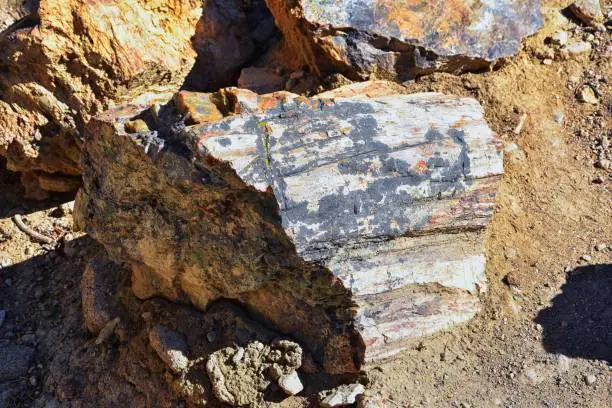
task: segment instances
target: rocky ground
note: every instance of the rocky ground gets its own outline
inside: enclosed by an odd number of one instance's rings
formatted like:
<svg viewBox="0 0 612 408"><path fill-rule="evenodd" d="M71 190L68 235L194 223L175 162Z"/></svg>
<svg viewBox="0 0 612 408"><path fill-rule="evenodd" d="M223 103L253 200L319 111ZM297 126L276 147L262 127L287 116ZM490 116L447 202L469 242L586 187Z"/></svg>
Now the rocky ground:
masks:
<svg viewBox="0 0 612 408"><path fill-rule="evenodd" d="M279 390L272 389L264 395L264 406L302 407L316 406L316 392L349 380L359 380L388 407L612 407L612 160L610 115L612 111L610 31L597 31L559 14L557 2L548 2L546 27L526 42L520 54L493 72L460 75L434 74L406 84L406 92L432 90L475 97L484 107L490 126L500 135L506 147L505 172L498 197L495 215L487 234L487 274L490 286L482 297L483 311L467 325L412 343L400 358L369 368L367 378L330 378L313 369L299 372L306 389L296 397L285 398ZM183 393L210 395L210 390L197 390L170 374L146 339L147 330L154 325L165 325L193 335L185 341L191 346L212 333L223 333L194 352L203 354L232 344L244 332L270 340L276 336L252 321L234 305L222 304L202 323L194 310L159 300L139 302L128 292L129 275L116 271L119 303L134 316L143 317L129 325L120 323L117 332L99 345L85 327L81 299L81 279L86 263L101 250L90 238L74 231L69 195L42 202L25 201L17 176L3 169L0 178L0 407L109 406L184 406L170 391L171 386ZM19 230L13 216L22 215L25 223L57 243L44 245ZM217 404L211 397L209 407Z"/></svg>

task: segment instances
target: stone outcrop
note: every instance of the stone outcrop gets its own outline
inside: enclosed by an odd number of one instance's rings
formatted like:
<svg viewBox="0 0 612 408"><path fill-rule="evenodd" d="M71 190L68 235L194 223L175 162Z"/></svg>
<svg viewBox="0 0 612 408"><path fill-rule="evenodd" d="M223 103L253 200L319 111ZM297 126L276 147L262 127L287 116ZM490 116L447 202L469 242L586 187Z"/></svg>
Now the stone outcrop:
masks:
<svg viewBox="0 0 612 408"><path fill-rule="evenodd" d="M82 130L92 115L97 115L115 104L122 104L148 93L166 89L173 93L184 84L202 89L215 88L229 84L244 65L266 46L268 40L276 33L273 19L262 0L245 3L240 0L223 1L179 0L82 1L72 0L41 0L39 5L9 0L5 24L11 24L0 33L0 156L6 157L8 170L22 172L27 197L43 199L50 192L74 192L80 184L80 155Z"/></svg>
<svg viewBox="0 0 612 408"><path fill-rule="evenodd" d="M90 121L84 154L85 182L74 209L78 224L105 246L114 260L127 263L133 270L133 292L140 298L159 296L205 308L216 299L236 299L280 331L299 340L330 373L357 371L364 362L392 355L401 349L402 340L435 332L471 318L478 309L478 293L485 289L483 231L492 214L496 189L502 170L501 146L484 120L482 109L475 100L432 93L398 95L398 86L378 81L349 86L309 99L285 92L261 96L231 87L212 95L185 99L206 105L190 107L194 111L206 111L213 102L225 118L186 127L173 103L163 107L156 130L139 134L125 133L125 123L137 117L156 128L147 106L130 105L112 110Z"/></svg>
<svg viewBox="0 0 612 408"><path fill-rule="evenodd" d="M375 0L371 1L333 0L266 0L290 49L299 50L296 54L302 57L302 62L315 72L340 72L353 79L362 79L366 77L391 78L403 80L436 71L456 72L480 70L488 67L498 59L512 56L517 53L523 38L534 33L543 23L539 0L496 0L484 2L461 0Z"/></svg>

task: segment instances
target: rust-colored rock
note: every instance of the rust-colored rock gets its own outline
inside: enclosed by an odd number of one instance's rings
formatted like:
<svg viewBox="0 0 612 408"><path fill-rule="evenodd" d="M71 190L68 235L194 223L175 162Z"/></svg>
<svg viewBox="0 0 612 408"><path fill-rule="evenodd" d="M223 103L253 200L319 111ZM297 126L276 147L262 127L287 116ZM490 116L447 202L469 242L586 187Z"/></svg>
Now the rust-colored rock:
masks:
<svg viewBox="0 0 612 408"><path fill-rule="evenodd" d="M128 106L105 113L89 122L85 147L85 184L75 204L76 220L118 260L132 267L134 293L141 298L160 296L206 309L215 299L235 299L282 332L297 339L330 374L357 371L364 362L392 355L402 349L402 340L435 332L471 318L479 308L478 293L485 289L483 231L491 216L497 184L502 170L501 150L496 138L484 121L482 109L475 100L430 93L409 95L397 94L395 85L377 82L354 85L311 99L284 92L261 96L231 87L214 95L225 118L191 127L172 120L172 104L163 108L165 125L145 134L125 134L124 123L136 116L146 118L146 106Z"/></svg>
<svg viewBox="0 0 612 408"><path fill-rule="evenodd" d="M299 0L288 2L284 0L266 0L294 55L315 72L329 72L338 71L353 78L374 77L392 78L401 80L436 71L459 72L486 68L494 61L516 54L523 38L534 33L543 23L539 0L497 0L482 2L463 0L374 0L370 1L334 0Z"/></svg>
<svg viewBox="0 0 612 408"><path fill-rule="evenodd" d="M180 85L190 69L196 56L190 41L201 13L201 2L194 0L157 1L153 0L109 1L41 0L37 10L0 34L0 155L7 157L7 168L14 171L41 172L63 176L80 176L79 131L92 115L98 114L112 103L127 101L151 88L167 86L171 89ZM48 186L50 191L59 190L46 178L47 182L38 183L38 197L45 198L43 192ZM61 183L60 190L64 190L65 183Z"/></svg>

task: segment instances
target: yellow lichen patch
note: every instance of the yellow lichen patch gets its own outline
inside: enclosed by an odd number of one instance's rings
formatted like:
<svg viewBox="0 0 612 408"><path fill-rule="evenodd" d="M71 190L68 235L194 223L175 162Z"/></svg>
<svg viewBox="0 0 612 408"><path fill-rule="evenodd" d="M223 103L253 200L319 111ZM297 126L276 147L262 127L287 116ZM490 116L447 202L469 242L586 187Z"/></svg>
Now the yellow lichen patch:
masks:
<svg viewBox="0 0 612 408"><path fill-rule="evenodd" d="M193 124L199 124L217 121L222 119L223 115L213 101L212 94L183 91L179 91L175 97L175 102L178 110L183 113L189 114Z"/></svg>

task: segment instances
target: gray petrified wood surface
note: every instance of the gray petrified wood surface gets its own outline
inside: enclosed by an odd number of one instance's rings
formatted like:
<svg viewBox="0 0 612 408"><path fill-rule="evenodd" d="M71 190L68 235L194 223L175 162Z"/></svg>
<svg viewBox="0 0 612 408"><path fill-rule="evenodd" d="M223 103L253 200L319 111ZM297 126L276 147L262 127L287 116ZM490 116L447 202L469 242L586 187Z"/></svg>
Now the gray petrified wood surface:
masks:
<svg viewBox="0 0 612 408"><path fill-rule="evenodd" d="M338 70L352 77L368 77L371 73L377 77L408 78L436 71L458 72L482 69L501 58L513 56L519 51L522 40L539 29L543 23L539 0L495 0L483 1L461 0L370 0L366 1L344 0L266 0L287 41L297 50L314 71Z"/></svg>
<svg viewBox="0 0 612 408"><path fill-rule="evenodd" d="M427 93L407 95L394 93L394 88L382 81L349 86L309 99L286 93L262 96L235 89L222 90L216 100L231 100L231 109L222 106L224 119L192 126L170 136L160 129L147 135L158 148L140 142L144 135L126 135L121 124L140 110L135 106L112 112L93 121L87 146L85 186L76 205L83 225L120 260L130 263L135 271L135 292L143 297L159 294L175 300L186 301L203 308L218 298L235 298L310 348L328 372L346 372L360 367L362 363L396 354L405 339L432 333L471 318L478 311L478 293L486 289L483 230L492 215L496 190L502 171L502 153L498 139L486 124L481 106L474 99ZM185 235L176 224L187 220L187 206L202 206L205 200L207 209ZM132 175L139 180L128 191L108 184L115 169L128 179ZM254 267L236 260L246 251L251 259L266 259L265 264ZM239 205L231 202L229 190L246 192ZM138 224L136 213L162 217L168 224L148 218ZM220 220L220 206L225 213L240 213L240 219ZM148 190L155 204L136 203ZM259 197L269 204L264 208L247 197ZM354 365L339 364L340 359L353 359ZM163 260L151 261L152 254L163 255ZM215 200L206 201L211 192L216 192Z"/></svg>

